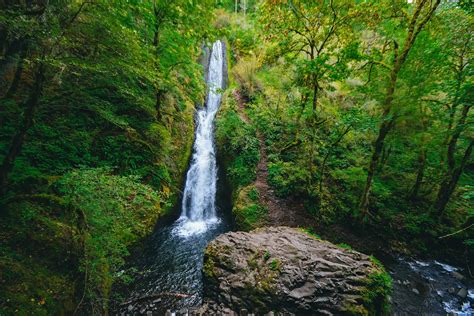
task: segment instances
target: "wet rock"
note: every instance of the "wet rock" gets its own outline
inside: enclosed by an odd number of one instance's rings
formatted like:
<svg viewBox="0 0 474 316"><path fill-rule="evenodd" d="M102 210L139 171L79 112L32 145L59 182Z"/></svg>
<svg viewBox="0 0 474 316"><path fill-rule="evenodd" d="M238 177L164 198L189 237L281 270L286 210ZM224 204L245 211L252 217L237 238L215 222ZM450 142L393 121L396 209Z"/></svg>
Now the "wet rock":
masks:
<svg viewBox="0 0 474 316"><path fill-rule="evenodd" d="M452 271L452 276L458 280L461 281L462 281L466 278L460 273L455 271L453 273Z"/></svg>
<svg viewBox="0 0 474 316"><path fill-rule="evenodd" d="M412 292L418 295L420 294L419 290L415 288L414 289L413 287Z"/></svg>
<svg viewBox="0 0 474 316"><path fill-rule="evenodd" d="M461 288L457 293L458 296L464 299L465 298L467 297L468 292L466 288Z"/></svg>
<svg viewBox="0 0 474 316"><path fill-rule="evenodd" d="M380 315L388 302L388 276L383 268L371 260L368 256L352 250L340 248L328 242L319 240L299 230L285 227L268 227L249 232L233 232L221 235L209 244L205 253L203 272L205 300L209 306L219 306L236 311L247 309L250 313L262 314L272 311L287 314L319 314L326 315L361 314Z"/></svg>
<svg viewBox="0 0 474 316"><path fill-rule="evenodd" d="M448 289L448 293L453 294L454 294L456 290L452 287Z"/></svg>

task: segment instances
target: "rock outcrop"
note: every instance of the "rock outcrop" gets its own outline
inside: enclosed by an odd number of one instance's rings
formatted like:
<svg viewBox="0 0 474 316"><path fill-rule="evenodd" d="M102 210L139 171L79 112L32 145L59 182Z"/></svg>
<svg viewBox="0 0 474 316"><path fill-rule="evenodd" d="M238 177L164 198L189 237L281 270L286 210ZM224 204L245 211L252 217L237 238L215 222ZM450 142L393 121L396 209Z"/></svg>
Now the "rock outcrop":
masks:
<svg viewBox="0 0 474 316"><path fill-rule="evenodd" d="M205 253L203 273L204 277L204 294L207 305L216 311L239 311L244 308L253 313L262 314L272 311L287 314L310 315L382 315L386 313L388 296L391 285L390 278L382 266L368 256L352 250L339 247L310 235L301 230L285 227L268 227L249 232L231 232L219 236L208 245Z"/></svg>

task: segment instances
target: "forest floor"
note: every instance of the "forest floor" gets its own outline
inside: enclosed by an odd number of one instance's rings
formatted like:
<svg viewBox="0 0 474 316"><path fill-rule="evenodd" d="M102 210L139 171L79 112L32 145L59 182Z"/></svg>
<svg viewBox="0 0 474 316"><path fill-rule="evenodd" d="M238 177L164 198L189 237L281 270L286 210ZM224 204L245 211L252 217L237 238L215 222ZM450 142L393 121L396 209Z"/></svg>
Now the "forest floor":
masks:
<svg viewBox="0 0 474 316"><path fill-rule="evenodd" d="M314 223L314 218L306 211L302 202L291 198L284 199L277 197L268 182L268 157L265 143L265 139L261 132L257 129L257 137L259 141L260 160L257 166L256 179L254 184L259 194L259 203L268 208L268 226L282 226L297 227L304 223L306 225ZM238 112L241 119L247 124L251 124L251 120L246 113L245 108L246 101L239 90L235 88L233 95L237 102L238 106Z"/></svg>

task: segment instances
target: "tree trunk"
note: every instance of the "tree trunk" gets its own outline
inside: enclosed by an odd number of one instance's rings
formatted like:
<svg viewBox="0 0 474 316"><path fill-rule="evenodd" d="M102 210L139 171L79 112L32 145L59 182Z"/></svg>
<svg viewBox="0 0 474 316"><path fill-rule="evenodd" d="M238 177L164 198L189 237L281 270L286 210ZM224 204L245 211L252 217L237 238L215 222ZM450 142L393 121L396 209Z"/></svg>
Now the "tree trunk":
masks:
<svg viewBox="0 0 474 316"><path fill-rule="evenodd" d="M443 216L445 209L461 175L468 160L471 154L474 140L470 140L470 144L466 150L459 167L456 168L456 162L455 155L457 144L463 130L463 126L466 122L471 105L465 104L463 107L457 126L453 128L454 132L450 139L448 144L447 155L448 168L446 172L446 176L442 182L437 196L437 200L435 204L435 209L440 219Z"/></svg>
<svg viewBox="0 0 474 316"><path fill-rule="evenodd" d="M329 157L332 153L333 150L350 130L351 126L349 125L338 137L335 142L333 142L325 155L322 163L321 166L319 185L319 192L322 193L324 175L326 164Z"/></svg>
<svg viewBox="0 0 474 316"><path fill-rule="evenodd" d="M162 117L162 113L161 113L163 101L164 101L165 91L160 89L160 90L157 91L156 96L156 102L155 106L157 113L157 118L159 121Z"/></svg>
<svg viewBox="0 0 474 316"><path fill-rule="evenodd" d="M24 67L24 59L26 56L26 49L23 49L20 54L19 58L18 59L17 66L14 77L10 86L5 96L7 98L9 98L13 96L17 90L20 82Z"/></svg>
<svg viewBox="0 0 474 316"><path fill-rule="evenodd" d="M474 144L474 140L471 140L470 143L465 152L459 167L452 170L452 173L448 174L441 184L438 194L437 199L435 206L435 209L439 219L441 219L444 214L447 205L456 187L460 177L464 170L465 166L469 160L470 156L471 156Z"/></svg>
<svg viewBox="0 0 474 316"><path fill-rule="evenodd" d="M390 156L392 152L392 146L388 145L388 146L383 148L381 157L378 169L378 173L382 171Z"/></svg>
<svg viewBox="0 0 474 316"><path fill-rule="evenodd" d="M0 168L0 195L4 195L7 191L8 179L9 174L13 168L15 160L21 150L27 133L33 124L33 120L43 88L44 80L44 63L40 62L36 71L35 78L35 82L27 101L26 102L22 125L13 138L7 153Z"/></svg>
<svg viewBox="0 0 474 316"><path fill-rule="evenodd" d="M0 94L3 95L5 91L7 91L9 85L7 79L8 75L15 66L19 57L19 56L23 49L24 45L24 39L20 39L14 41L8 45L4 56L0 60Z"/></svg>
<svg viewBox="0 0 474 316"><path fill-rule="evenodd" d="M381 125L378 136L374 144L374 147L368 171L366 183L359 206L361 211L361 216L365 217L369 214L368 209L369 198L372 185L373 179L375 175L377 166L379 161L384 144L385 139L387 135L394 125L395 121L394 118L387 118L387 120L384 120ZM388 117L388 112L385 116L383 117Z"/></svg>
<svg viewBox="0 0 474 316"><path fill-rule="evenodd" d="M455 166L455 154L457 143L463 129L462 127L466 122L469 110L470 110L471 106L466 104L465 106L464 104L461 114L461 116L455 129L453 135L452 135L448 144L447 158L448 164L448 169L451 171Z"/></svg>
<svg viewBox="0 0 474 316"><path fill-rule="evenodd" d="M317 81L315 81L313 85L313 100L312 107L313 113L315 113L317 108L318 96L318 94L319 86Z"/></svg>
<svg viewBox="0 0 474 316"><path fill-rule="evenodd" d="M418 159L418 168L416 181L412 189L410 196L410 200L414 201L417 199L423 181L424 175L425 166L426 158L426 153L424 148L423 147L420 151Z"/></svg>

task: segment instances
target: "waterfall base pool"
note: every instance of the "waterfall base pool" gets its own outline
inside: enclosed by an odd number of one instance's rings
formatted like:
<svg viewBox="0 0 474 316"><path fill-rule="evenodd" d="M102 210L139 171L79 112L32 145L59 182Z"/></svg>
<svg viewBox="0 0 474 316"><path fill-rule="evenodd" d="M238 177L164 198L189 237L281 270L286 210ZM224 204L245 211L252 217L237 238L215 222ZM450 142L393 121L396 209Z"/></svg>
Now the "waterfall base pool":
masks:
<svg viewBox="0 0 474 316"><path fill-rule="evenodd" d="M128 314L145 314L150 311L154 314L162 314L168 309L178 310L182 308L187 308L199 306L202 300L202 276L201 272L203 261L204 250L209 241L213 239L218 235L232 229L228 220L223 216L216 223L207 226L205 230L198 234L183 235L182 223L179 219L170 225L158 228L147 242L143 251L137 261L135 267L139 272L130 288L131 292L126 300L129 304L124 304L119 311Z"/></svg>

